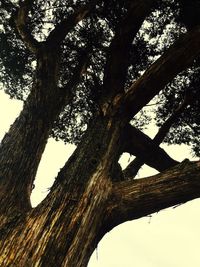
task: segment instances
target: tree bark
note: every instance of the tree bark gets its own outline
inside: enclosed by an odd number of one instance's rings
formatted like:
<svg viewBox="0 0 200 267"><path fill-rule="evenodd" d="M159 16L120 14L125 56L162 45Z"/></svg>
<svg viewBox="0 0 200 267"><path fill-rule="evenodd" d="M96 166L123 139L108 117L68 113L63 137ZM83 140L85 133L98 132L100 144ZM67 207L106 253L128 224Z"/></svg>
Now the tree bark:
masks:
<svg viewBox="0 0 200 267"><path fill-rule="evenodd" d="M87 54L83 55L79 63L67 85L63 89L57 86L58 79L59 59L59 55L58 51L55 52L47 46L41 47L38 56L36 72L31 92L27 100L21 113L5 136L1 143L0 150L0 177L3 177L0 181L0 213L4 218L3 214L6 212L12 214L13 210L26 211L31 210L30 199L30 195L32 191L33 184L39 163L48 139L51 130L53 126L54 121L63 109L71 100L71 90L76 85L80 78L82 70L83 69L88 58Z"/></svg>
<svg viewBox="0 0 200 267"><path fill-rule="evenodd" d="M125 221L139 218L167 207L182 203L200 196L200 162L193 163L186 161L161 174L148 178L126 182L116 183L112 183L109 177L110 153L106 153L103 147L100 151L100 157L96 157L97 162L94 162L94 155L92 151L89 160L83 162L84 156L79 149L74 154L83 156L73 156L69 161L66 167L68 171L60 173L52 189L52 193L36 208L22 216L13 218L9 223L4 225L1 232L0 251L1 256L0 263L3 266L55 266L55 262L59 266L87 266L90 256L103 235L117 225ZM97 127L93 133L102 131L102 136L106 136L101 126ZM115 138L110 143L110 148L118 139L118 134L114 133ZM84 142L85 147L90 145L88 135ZM92 170L87 167L92 164ZM95 145L99 146L98 141ZM89 137L93 138L93 134ZM64 179L66 175L68 179Z"/></svg>
<svg viewBox="0 0 200 267"><path fill-rule="evenodd" d="M29 200L33 182L37 169L39 163L47 141L52 124L59 112L62 101L62 95L57 85L58 55L49 51L44 49L39 56L36 73L32 90L24 106L23 110L10 129L2 141L0 149L0 162L1 166L0 175L2 178L0 182L1 192L1 203L6 201L7 205L15 206L21 210L30 208ZM0 210L1 213L3 205L2 203Z"/></svg>
<svg viewBox="0 0 200 267"><path fill-rule="evenodd" d="M175 166L177 162L170 158L160 149L152 144L148 138L135 132L131 135L124 133L131 118L158 93L181 71L189 66L200 52L200 32L198 28L184 35L166 52L125 92L123 85L125 71L120 78L120 88L116 87L115 80L116 73L120 73L121 67L126 68L128 54L126 50L145 18L149 13L154 1L134 1L137 17L131 10L122 28L123 33L117 32L110 48L110 57L107 61L106 72L102 92L100 111L92 117L87 130L73 154L60 171L48 196L36 207L32 209L30 203L30 195L34 178L51 129L54 121L60 113L70 98L70 87L74 86L79 79L84 60L81 61L67 88L59 88L58 84L59 78L60 54L59 47L68 32L83 18L89 13L97 1L91 1L89 5L81 8L74 13L69 19L62 22L51 32L46 42L40 43L36 41L26 27L28 16L30 1L22 1L16 20L16 24L19 34L29 50L37 55L37 67L31 92L18 119L14 123L2 141L0 151L0 266L15 266L52 267L56 266L71 267L87 266L91 254L104 234L115 226L125 221L141 217L164 208L181 203L200 196L200 162L190 162L186 161ZM161 171L172 166L173 167L155 176L135 181L123 181L123 174L118 164L119 156L126 150L134 148L137 154L141 153L148 162ZM115 58L116 48L116 42L123 49L119 59ZM157 158L145 157L145 149L153 150ZM134 144L138 140L150 144L143 150L143 145L139 148ZM135 27L124 27L128 23L133 23ZM124 46L123 40L124 36L128 37ZM103 95L110 86L107 96ZM161 161L155 163L159 156ZM114 70L110 67L115 63ZM118 177L114 178L116 171ZM136 139L131 140L132 136Z"/></svg>
<svg viewBox="0 0 200 267"><path fill-rule="evenodd" d="M126 221L136 219L161 210L162 209L184 203L190 200L200 197L200 161L195 162L191 162L187 159L181 163L159 174L146 178L122 182L114 185L111 197L107 208L109 212L107 219L105 219L106 231L108 231L117 225Z"/></svg>
<svg viewBox="0 0 200 267"><path fill-rule="evenodd" d="M115 114L117 112L119 116L126 115L127 121L128 121L140 111L155 96L179 73L190 66L198 56L200 52L200 25L193 30L182 35L175 43L148 68L141 77L134 82L130 87L125 94L121 93L115 96L112 103L104 112L105 113L112 110Z"/></svg>
<svg viewBox="0 0 200 267"><path fill-rule="evenodd" d="M117 29L110 45L107 57L107 61L105 66L104 77L104 85L102 94L100 102L102 105L102 111L112 102L113 98L117 94L124 92L124 87L126 80L127 73L127 69L129 65L130 49L132 45L134 39L144 20L150 13L157 1L146 0L144 1L138 1L130 2L129 6L129 10L125 18L120 24Z"/></svg>
<svg viewBox="0 0 200 267"><path fill-rule="evenodd" d="M98 118L89 128L82 142L68 162L58 175L55 183L52 188L51 193L39 206L20 218L16 217L11 220L2 226L0 253L2 255L0 264L3 266L8 266L14 262L18 266L55 266L55 262L59 266L87 266L88 260L98 241L97 235L103 221L106 203L112 187L110 176L110 170L113 163L119 156L119 151L116 150L116 145L119 141L120 136L121 124L117 121L113 122L113 126L110 128L108 119L102 119ZM15 253L16 247L20 247L20 253ZM102 143L96 138L97 132ZM80 241L80 240L84 240L84 247ZM9 226L13 224L14 228Z"/></svg>

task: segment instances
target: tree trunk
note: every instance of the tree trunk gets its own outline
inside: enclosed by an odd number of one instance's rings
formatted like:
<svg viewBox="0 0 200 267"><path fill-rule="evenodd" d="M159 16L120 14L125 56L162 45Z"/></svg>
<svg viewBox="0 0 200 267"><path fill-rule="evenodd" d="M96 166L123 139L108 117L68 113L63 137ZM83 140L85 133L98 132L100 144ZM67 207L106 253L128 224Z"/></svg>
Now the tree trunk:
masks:
<svg viewBox="0 0 200 267"><path fill-rule="evenodd" d="M41 58L42 69L38 68L38 73L42 75L43 79L36 79L36 83L22 112L4 139L0 149L1 157L1 204L0 209L1 213L0 230L0 266L9 266L87 266L91 254L104 234L118 224L130 219L135 219L159 210L200 196L199 163L193 163L173 170L166 175L165 172L160 174L158 181L156 177L121 183L117 182L116 174L123 175L117 163L124 147L124 130L127 123L125 111L118 112L120 108L119 103L115 99L108 109L93 118L82 140L73 154L58 175L50 193L42 203L32 210L29 201L31 184L47 139L49 131L62 103L59 90L55 85L56 71L54 62L50 73L48 67L52 61L51 54ZM41 112L46 111L47 117Z"/></svg>
<svg viewBox="0 0 200 267"><path fill-rule="evenodd" d="M58 175L50 195L37 207L21 215L19 213L14 217L10 218L8 223L2 225L0 253L2 255L0 261L1 266L56 266L75 266L87 266L90 256L99 241L98 234L105 216L106 204L112 188L112 183L110 177L110 171L112 167L113 161L119 157L119 150L114 149L119 141L120 129L120 123L116 122L111 123L108 119L102 119L98 118L92 123L87 132L84 139L66 165ZM95 138L98 134L99 139Z"/></svg>
<svg viewBox="0 0 200 267"><path fill-rule="evenodd" d="M129 26L120 28L111 44L104 77L102 93L100 97L98 114L93 116L86 132L77 148L64 167L60 171L48 196L35 208L31 208L30 197L34 178L53 123L66 104L68 92L59 88L59 49L65 37L76 24L92 10L95 5L95 0L56 25L45 42L37 42L26 27L30 5L33 1L21 1L16 21L17 28L23 42L37 57L37 67L32 89L22 112L2 141L0 148L0 266L50 266L82 267L87 266L91 254L104 234L120 223L143 216L167 207L181 203L200 196L200 162L184 162L180 164L169 158L161 149L152 145L151 140L140 134L132 129L128 134L124 132L133 116L138 112L156 95L180 72L191 65L200 52L200 32L198 28L191 32L184 35L157 60L152 65L128 90L124 90L125 77L127 72L122 70L127 67L128 52L126 50L130 45L145 18L149 13L155 1L150 0L142 1L134 1L135 7L128 12L125 22ZM117 161L124 150L133 151L162 172L158 176L132 181L123 181L123 173ZM70 84L70 88L80 77L83 60ZM138 139L141 144L145 140L146 144L139 147L135 144ZM153 160L152 153L144 154L153 149Z"/></svg>
<svg viewBox="0 0 200 267"><path fill-rule="evenodd" d="M112 155L117 156L112 150L118 139L118 133L114 132L114 138L111 138L110 131L106 135L105 128L101 126L102 120L92 132L90 131L83 142L81 148L77 148L75 155L71 157L63 170L59 173L56 181L53 186L51 194L37 207L26 213L22 214L18 213L10 219L9 223L2 225L0 233L0 252L1 256L0 261L0 266L56 266L87 266L90 257L101 238L104 234L118 224L128 220L142 217L150 213L158 211L163 208L178 204L200 196L200 182L199 178L200 168L200 163L193 163L189 162L183 163L174 167L168 171L150 178L133 181L117 183L112 183L110 175L110 159L112 151ZM110 146L110 151L106 153L104 143L100 148L99 140L95 140L94 148L97 152L94 158L94 150L89 152L94 135L98 132L104 142L109 140ZM88 152L86 158L85 155L86 150Z"/></svg>

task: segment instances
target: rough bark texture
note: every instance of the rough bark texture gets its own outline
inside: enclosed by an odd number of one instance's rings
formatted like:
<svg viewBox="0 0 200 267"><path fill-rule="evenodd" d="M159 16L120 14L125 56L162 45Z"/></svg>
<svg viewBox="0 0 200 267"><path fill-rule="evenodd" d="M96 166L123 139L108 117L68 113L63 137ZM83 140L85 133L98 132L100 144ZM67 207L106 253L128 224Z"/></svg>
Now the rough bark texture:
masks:
<svg viewBox="0 0 200 267"><path fill-rule="evenodd" d="M200 197L200 187L199 178L200 162L190 162L188 159L160 174L151 177L132 181L127 181L114 185L110 201L108 207L109 213L108 218L108 222L106 222L106 226L111 228L125 221L139 218L149 214L149 210L153 213L165 208L189 201L189 200Z"/></svg>
<svg viewBox="0 0 200 267"><path fill-rule="evenodd" d="M138 218L167 207L200 197L200 162L191 162L185 161L179 164L158 147L159 143L154 142L138 130L129 125L130 119L157 94L181 71L190 65L200 52L200 31L198 27L192 31L185 34L170 47L128 90L124 90L125 77L127 72L128 48L135 37L145 18L153 9L155 1L135 1L131 5L126 17L117 30L109 49L105 70L102 94L99 101L101 109L93 116L83 137L75 151L60 171L47 197L36 208L31 208L30 201L30 196L37 169L54 121L68 102L70 102L71 88L76 85L88 56L82 59L68 85L64 88L58 87L61 47L62 41L71 29L81 20L91 13L97 0L75 11L72 16L55 26L45 42L37 42L26 27L29 11L32 1L20 1L21 5L16 16L16 25L20 37L30 51L37 56L37 64L32 89L21 113L1 142L0 151L0 266L53 266L82 267L86 266L93 251L104 234L120 223ZM158 175L134 181L126 181L118 162L120 155L126 151L139 157L147 164L162 172ZM116 58L119 48L121 54Z"/></svg>

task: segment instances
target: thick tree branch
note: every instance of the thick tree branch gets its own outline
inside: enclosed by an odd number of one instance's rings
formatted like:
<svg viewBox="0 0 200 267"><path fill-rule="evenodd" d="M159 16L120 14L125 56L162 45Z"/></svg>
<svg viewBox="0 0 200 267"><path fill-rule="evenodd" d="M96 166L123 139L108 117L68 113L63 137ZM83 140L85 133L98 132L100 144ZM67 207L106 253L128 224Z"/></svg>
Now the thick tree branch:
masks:
<svg viewBox="0 0 200 267"><path fill-rule="evenodd" d="M48 44L55 47L60 45L65 38L68 33L83 19L90 14L90 13L95 7L98 0L91 0L90 3L77 9L75 12L66 19L64 19L58 24L55 27L50 33L46 40Z"/></svg>
<svg viewBox="0 0 200 267"><path fill-rule="evenodd" d="M30 196L34 180L39 163L55 120L63 109L72 99L71 88L76 85L80 78L83 69L88 58L88 55L84 54L80 59L80 61L77 67L74 71L74 74L64 89L57 86L57 70L59 62L58 57L49 50L39 57L41 57L37 65L36 78L33 87L21 113L5 136L1 143L0 150L0 167L0 177L3 177L0 182L0 200L3 207L4 198L7 202L7 206L11 205L13 209L18 209L25 210L30 209ZM5 194L10 196L5 199Z"/></svg>
<svg viewBox="0 0 200 267"><path fill-rule="evenodd" d="M125 128L124 133L124 144L123 151L134 155L139 157L143 159L146 164L158 170L159 171L163 171L177 164L178 162L169 157L169 155L149 138L149 137L134 127L133 128L130 124Z"/></svg>
<svg viewBox="0 0 200 267"><path fill-rule="evenodd" d="M130 50L132 43L144 20L149 14L152 10L152 8L155 4L156 1L149 0L141 1L136 1L130 2L130 7L127 15L119 26L111 43L109 49L104 74L104 82L103 91L104 89L102 100L103 104L110 99L120 92L124 91L124 85L126 80L127 70L129 63L129 56Z"/></svg>
<svg viewBox="0 0 200 267"><path fill-rule="evenodd" d="M190 162L186 160L178 165L160 174L147 178L117 183L113 187L113 192L111 196L107 210L108 212L108 216L105 221L106 229L102 230L105 232L110 230L114 227L126 221L136 219L150 214L171 206L186 202L193 199L200 197L200 161L196 162Z"/></svg>
<svg viewBox="0 0 200 267"><path fill-rule="evenodd" d="M198 27L194 30L189 32L182 35L161 57L153 63L151 67L135 82L133 84L125 94L120 94L116 96L109 110L107 110L107 113L118 113L118 116L122 115L127 118L127 122L136 114L156 95L164 88L166 84L170 82L176 75L191 65L196 57L200 54L200 27Z"/></svg>
<svg viewBox="0 0 200 267"><path fill-rule="evenodd" d="M161 127L152 141L153 141L154 145L155 145L159 146L162 142L168 133L173 123L175 122L182 112L187 105L187 99L185 98L182 103L178 106L172 114L165 122ZM142 153L139 157L136 155L137 156L126 168L123 172L123 173L127 180L128 179L132 179L135 177L142 165L146 163L143 157L141 157ZM145 154L149 152L147 150ZM151 154L150 157L151 159Z"/></svg>
<svg viewBox="0 0 200 267"><path fill-rule="evenodd" d="M37 52L39 48L39 43L32 35L27 25L28 21L28 16L31 6L33 2L32 0L24 0L26 1L22 1L18 10L17 13L16 20L15 18L16 27L24 43L31 52L36 53L38 53Z"/></svg>

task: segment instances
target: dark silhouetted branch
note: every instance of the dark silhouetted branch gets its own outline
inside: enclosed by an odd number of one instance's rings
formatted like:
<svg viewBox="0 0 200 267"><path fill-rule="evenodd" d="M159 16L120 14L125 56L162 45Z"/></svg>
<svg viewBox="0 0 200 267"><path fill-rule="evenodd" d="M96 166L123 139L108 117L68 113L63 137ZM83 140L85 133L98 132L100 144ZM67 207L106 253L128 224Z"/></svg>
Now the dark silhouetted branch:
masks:
<svg viewBox="0 0 200 267"><path fill-rule="evenodd" d="M107 102L113 98L118 93L123 91L126 79L129 62L130 50L132 43L142 24L145 19L150 13L156 1L149 0L141 1L132 1L127 15L118 27L109 48L105 69L104 76L104 87L103 85L104 92L101 101L103 104L103 110L106 108Z"/></svg>
<svg viewBox="0 0 200 267"><path fill-rule="evenodd" d="M123 151L131 154L136 156L140 159L143 159L143 162L159 171L163 171L171 167L176 165L178 162L174 160L162 149L156 144L155 144L153 140L143 133L130 125L129 125L125 128L124 133L124 142ZM129 172L127 170L123 173L130 178L129 173L130 169ZM140 161L137 161L138 166L139 165ZM130 173L131 177L133 173ZM134 169L132 172L134 173Z"/></svg>
<svg viewBox="0 0 200 267"><path fill-rule="evenodd" d="M114 99L107 113L111 112L113 114L123 115L128 121L135 115L147 104L179 73L188 67L193 63L195 59L200 53L200 27L198 27L193 30L182 35L161 57L153 63L149 69L136 81L132 85L126 93L118 94Z"/></svg>
<svg viewBox="0 0 200 267"><path fill-rule="evenodd" d="M54 47L59 46L65 38L68 33L82 20L90 14L90 13L95 7L98 1L99 0L91 0L90 3L84 6L80 7L71 15L66 19L62 20L59 24L57 24L53 30L52 30L47 38L47 43Z"/></svg>
<svg viewBox="0 0 200 267"><path fill-rule="evenodd" d="M178 107L172 114L165 122L161 127L156 135L153 140L154 144L158 146L161 144L168 133L170 129L170 128L180 115L183 111L184 109L187 105L187 99L185 98L181 104ZM146 163L143 159L142 157L136 157L126 168L123 172L126 179L133 179L136 175L141 167Z"/></svg>
<svg viewBox="0 0 200 267"><path fill-rule="evenodd" d="M17 12L16 19L15 18L16 27L24 43L29 50L34 53L38 53L37 52L39 48L39 43L33 36L28 28L27 23L28 25L28 14L30 10L31 6L33 2L32 0L24 0L26 1L22 1Z"/></svg>

